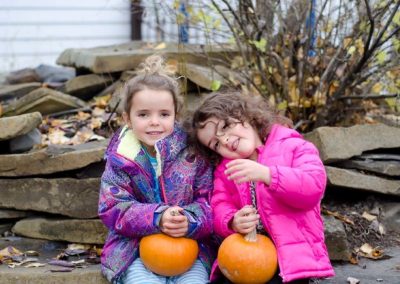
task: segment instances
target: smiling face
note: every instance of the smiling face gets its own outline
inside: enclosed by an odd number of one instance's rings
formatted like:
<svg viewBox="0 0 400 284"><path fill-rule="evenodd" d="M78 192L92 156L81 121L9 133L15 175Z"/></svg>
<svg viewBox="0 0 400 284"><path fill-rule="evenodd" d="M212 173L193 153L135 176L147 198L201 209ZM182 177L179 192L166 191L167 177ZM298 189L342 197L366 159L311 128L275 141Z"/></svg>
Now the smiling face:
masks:
<svg viewBox="0 0 400 284"><path fill-rule="evenodd" d="M154 153L154 146L157 141L171 134L174 128L175 114L175 108L172 94L168 91L162 90L158 90L144 89L134 94L131 99L131 107L129 113L124 112L123 117L126 124L132 129L139 141L145 146L149 153Z"/></svg>
<svg viewBox="0 0 400 284"><path fill-rule="evenodd" d="M231 159L248 158L253 160L257 160L257 155L256 148L262 145L262 142L257 132L249 123L245 122L243 123L234 119L229 122L213 117L211 117L200 124L204 127L197 130L197 137L201 143L225 158Z"/></svg>

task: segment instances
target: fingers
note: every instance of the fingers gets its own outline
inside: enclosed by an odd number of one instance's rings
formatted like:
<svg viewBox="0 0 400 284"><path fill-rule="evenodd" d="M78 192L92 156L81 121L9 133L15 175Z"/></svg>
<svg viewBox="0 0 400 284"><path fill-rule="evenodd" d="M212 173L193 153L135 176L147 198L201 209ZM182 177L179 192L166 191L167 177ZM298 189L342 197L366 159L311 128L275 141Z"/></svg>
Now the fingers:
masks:
<svg viewBox="0 0 400 284"><path fill-rule="evenodd" d="M188 231L188 221L187 217L183 214L183 208L182 208L178 206L172 206L174 207L170 207L166 210L164 212L161 218L160 226L160 230L164 233L170 236L175 237L181 237L186 235Z"/></svg>
<svg viewBox="0 0 400 284"><path fill-rule="evenodd" d="M173 229L162 228L161 231L165 234L174 237L181 237L186 236L188 230L187 228Z"/></svg>
<svg viewBox="0 0 400 284"><path fill-rule="evenodd" d="M242 234L246 234L252 231L256 226L259 221L260 216L257 214L256 210L253 206L247 205L246 205L235 214L232 222L232 228L233 230Z"/></svg>

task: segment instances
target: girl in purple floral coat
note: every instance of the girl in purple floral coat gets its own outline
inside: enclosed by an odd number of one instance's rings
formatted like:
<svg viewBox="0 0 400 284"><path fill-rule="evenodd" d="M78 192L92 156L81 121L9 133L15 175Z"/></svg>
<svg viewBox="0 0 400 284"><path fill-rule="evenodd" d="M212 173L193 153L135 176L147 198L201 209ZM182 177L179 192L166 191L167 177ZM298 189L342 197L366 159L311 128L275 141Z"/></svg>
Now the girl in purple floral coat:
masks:
<svg viewBox="0 0 400 284"><path fill-rule="evenodd" d="M104 247L101 260L103 273L111 283L207 283L211 264L215 256L211 246L212 220L209 202L212 186L212 170L207 162L200 157L189 152L186 142L187 136L176 121L180 109L179 88L177 81L168 74L160 56L152 56L147 58L142 69L136 77L128 81L123 91L124 97L124 109L123 118L127 125L115 133L106 151L106 167L102 177L99 202L99 216L110 231ZM190 270L180 275L172 277L165 277L153 273L144 266L139 256L139 243L142 237L161 232L173 237L187 237L197 240L200 248L198 259ZM177 211L182 214L172 214Z"/></svg>

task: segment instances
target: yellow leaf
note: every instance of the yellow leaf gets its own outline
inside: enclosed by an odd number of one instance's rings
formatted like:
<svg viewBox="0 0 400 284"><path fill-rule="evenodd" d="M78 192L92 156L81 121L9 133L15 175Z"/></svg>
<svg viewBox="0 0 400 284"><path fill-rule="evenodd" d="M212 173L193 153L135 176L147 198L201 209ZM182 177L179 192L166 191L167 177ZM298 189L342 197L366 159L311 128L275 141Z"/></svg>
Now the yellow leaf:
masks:
<svg viewBox="0 0 400 284"><path fill-rule="evenodd" d="M217 80L213 80L211 83L211 90L214 91L218 91L220 89L221 85L221 81Z"/></svg>
<svg viewBox="0 0 400 284"><path fill-rule="evenodd" d="M260 74L256 74L253 76L253 80L254 84L258 86L261 85L262 81L262 78Z"/></svg>
<svg viewBox="0 0 400 284"><path fill-rule="evenodd" d="M166 44L163 42L159 44L153 49L157 50L164 49L166 48Z"/></svg>
<svg viewBox="0 0 400 284"><path fill-rule="evenodd" d="M379 64L383 64L385 62L386 56L387 55L385 51L382 51L378 52L378 53L376 57Z"/></svg>
<svg viewBox="0 0 400 284"><path fill-rule="evenodd" d="M351 44L352 40L352 38L346 38L343 40L343 44L344 48L346 48Z"/></svg>
<svg viewBox="0 0 400 284"><path fill-rule="evenodd" d="M215 20L213 24L214 29L220 29L221 25L221 19L219 18Z"/></svg>
<svg viewBox="0 0 400 284"><path fill-rule="evenodd" d="M364 52L364 44L361 38L359 38L355 41L355 45L357 48L357 50L359 54L363 54Z"/></svg>
<svg viewBox="0 0 400 284"><path fill-rule="evenodd" d="M347 50L347 54L349 55L353 55L353 54L356 50L356 48L353 44L353 46L349 46L351 47Z"/></svg>
<svg viewBox="0 0 400 284"><path fill-rule="evenodd" d="M382 86L380 82L376 82L378 83L375 83L371 89L372 92L376 94L379 94L381 92L382 88Z"/></svg>
<svg viewBox="0 0 400 284"><path fill-rule="evenodd" d="M282 102L278 104L277 109L281 111L285 111L286 110L288 106L288 102L285 100L283 101Z"/></svg>

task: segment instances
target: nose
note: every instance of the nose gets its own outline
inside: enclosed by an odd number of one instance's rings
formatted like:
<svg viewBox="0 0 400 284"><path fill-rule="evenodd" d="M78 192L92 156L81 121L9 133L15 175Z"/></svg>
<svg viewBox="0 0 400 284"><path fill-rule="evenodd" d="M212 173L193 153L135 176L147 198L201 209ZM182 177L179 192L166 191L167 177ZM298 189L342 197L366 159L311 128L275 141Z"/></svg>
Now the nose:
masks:
<svg viewBox="0 0 400 284"><path fill-rule="evenodd" d="M152 117L151 115L150 124L153 125L157 125L159 124L159 120L158 116L154 115Z"/></svg>
<svg viewBox="0 0 400 284"><path fill-rule="evenodd" d="M229 140L229 136L227 134L223 133L223 135L218 137L218 140L221 144L226 145L228 144Z"/></svg>

